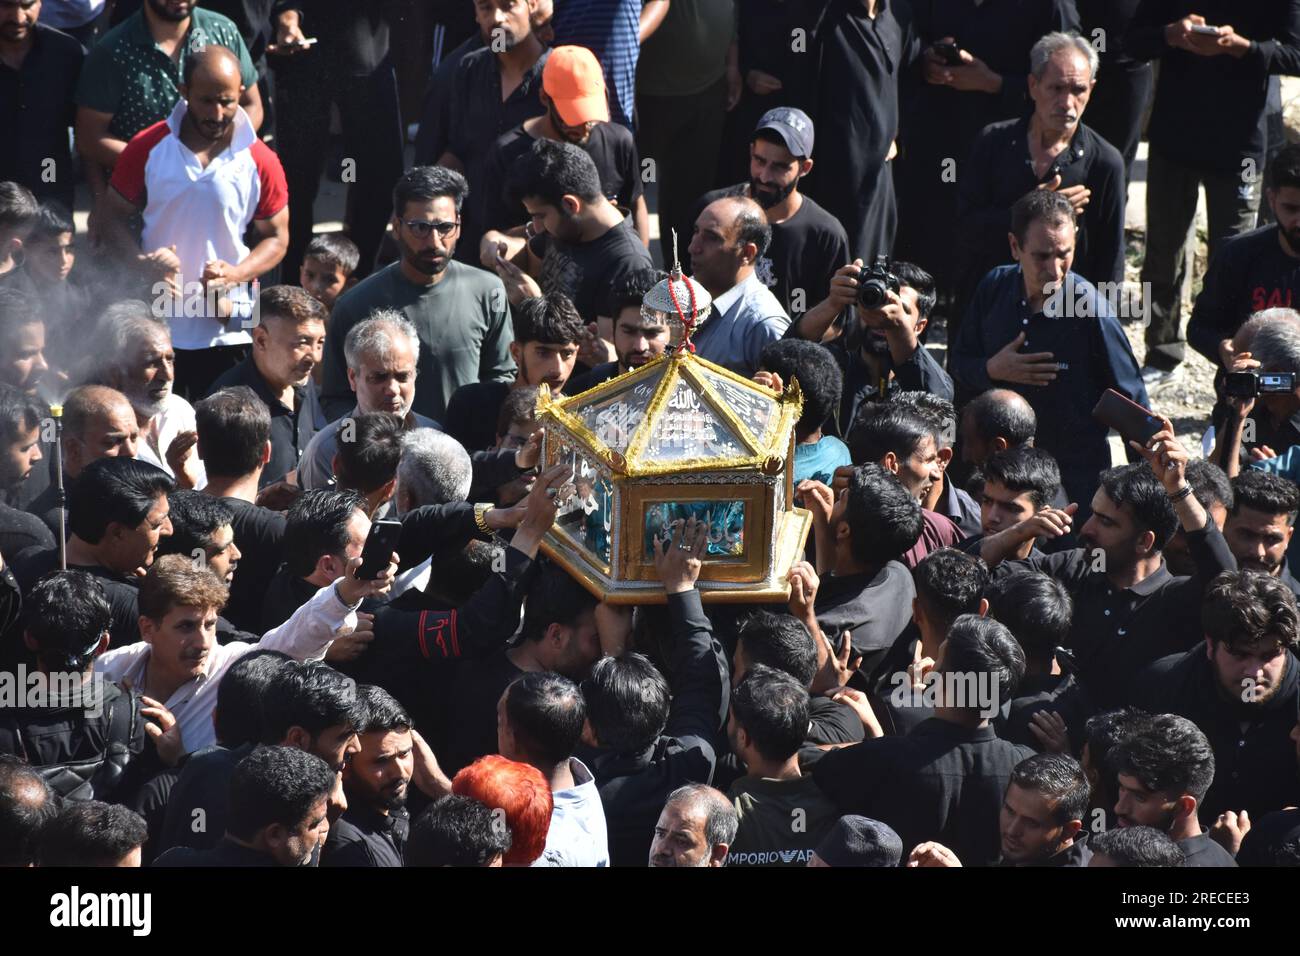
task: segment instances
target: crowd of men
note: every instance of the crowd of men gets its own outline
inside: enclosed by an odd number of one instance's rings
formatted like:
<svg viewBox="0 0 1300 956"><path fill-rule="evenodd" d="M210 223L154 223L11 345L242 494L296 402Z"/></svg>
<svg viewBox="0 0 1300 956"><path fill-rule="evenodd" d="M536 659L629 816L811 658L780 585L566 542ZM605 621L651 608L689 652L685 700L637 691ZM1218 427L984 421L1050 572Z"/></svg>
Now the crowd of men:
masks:
<svg viewBox="0 0 1300 956"><path fill-rule="evenodd" d="M1300 0L466 0L372 4L341 0L0 0L0 866L1300 866L1300 485L1300 146L1284 143L1278 77L1300 74ZM575 482L565 466L540 470L539 391L574 395L665 355L676 330L642 301L676 259L712 297L692 344L697 355L776 391L799 383L793 487L813 526L784 605L703 604L697 585L710 526L691 517L653 547L667 605L601 602L539 549ZM1159 407L1189 345L1217 367L1210 419L1174 424ZM1146 204L1139 282L1125 286L1125 212L1144 139ZM1091 412L1108 389L1148 410L1146 431L1116 435ZM1209 266L1198 289L1187 267L1200 188L1207 208ZM347 189L342 231L319 224L315 201L328 178ZM361 571L372 527L396 541ZM1145 320L1141 360L1123 326ZM1213 432L1200 449L1179 441L1187 430Z"/></svg>

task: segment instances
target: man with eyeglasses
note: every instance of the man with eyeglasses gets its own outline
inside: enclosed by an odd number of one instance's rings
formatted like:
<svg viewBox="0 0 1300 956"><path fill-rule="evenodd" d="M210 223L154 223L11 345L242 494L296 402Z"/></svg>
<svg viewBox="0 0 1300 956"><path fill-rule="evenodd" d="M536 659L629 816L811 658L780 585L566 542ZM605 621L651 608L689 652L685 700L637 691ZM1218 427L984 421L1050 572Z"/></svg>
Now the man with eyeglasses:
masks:
<svg viewBox="0 0 1300 956"><path fill-rule="evenodd" d="M420 345L416 369L418 383L411 408L422 416L442 421L450 396L461 386L475 381L513 381L516 369L509 348L511 337L508 302L501 280L487 271L453 260L468 186L462 174L439 166L419 166L405 172L394 189L393 235L400 252L400 260L372 275L338 298L330 320L323 361L322 400L328 420L337 419L354 407L356 398L349 383L344 345L351 329L377 309L397 311L415 327Z"/></svg>

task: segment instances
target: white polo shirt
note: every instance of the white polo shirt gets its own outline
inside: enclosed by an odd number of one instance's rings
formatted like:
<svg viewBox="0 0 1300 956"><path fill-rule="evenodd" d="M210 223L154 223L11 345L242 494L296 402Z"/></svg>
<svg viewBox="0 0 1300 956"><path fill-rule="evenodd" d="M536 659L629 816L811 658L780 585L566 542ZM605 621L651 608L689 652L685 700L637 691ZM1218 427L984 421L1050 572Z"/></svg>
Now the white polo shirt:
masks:
<svg viewBox="0 0 1300 956"><path fill-rule="evenodd" d="M169 117L139 132L128 144L114 169L110 185L135 206L143 208L142 248L146 251L176 245L185 297L166 306L174 348L189 350L249 343L251 300L249 289L234 289L230 295L236 314L224 321L205 317L206 299L197 292L205 262L216 258L235 265L250 253L242 238L253 219L270 219L288 204L288 190L279 158L256 135L244 110L237 109L231 145L204 168L194 153L182 143L179 133L188 104L180 99Z"/></svg>

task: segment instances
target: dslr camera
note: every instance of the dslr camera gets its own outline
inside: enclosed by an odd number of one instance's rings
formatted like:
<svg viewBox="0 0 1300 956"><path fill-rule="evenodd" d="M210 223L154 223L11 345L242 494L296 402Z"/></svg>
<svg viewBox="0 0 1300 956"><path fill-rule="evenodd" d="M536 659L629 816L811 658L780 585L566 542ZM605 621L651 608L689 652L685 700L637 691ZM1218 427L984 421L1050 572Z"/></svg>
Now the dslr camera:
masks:
<svg viewBox="0 0 1300 956"><path fill-rule="evenodd" d="M899 278L891 272L888 255L877 255L872 266L861 268L858 277L857 303L863 308L870 310L879 309L887 303L889 292L899 293L901 286Z"/></svg>
<svg viewBox="0 0 1300 956"><path fill-rule="evenodd" d="M1260 373L1252 371L1228 372L1225 383L1225 390L1227 397L1252 398L1262 395L1294 392L1296 385L1296 372Z"/></svg>

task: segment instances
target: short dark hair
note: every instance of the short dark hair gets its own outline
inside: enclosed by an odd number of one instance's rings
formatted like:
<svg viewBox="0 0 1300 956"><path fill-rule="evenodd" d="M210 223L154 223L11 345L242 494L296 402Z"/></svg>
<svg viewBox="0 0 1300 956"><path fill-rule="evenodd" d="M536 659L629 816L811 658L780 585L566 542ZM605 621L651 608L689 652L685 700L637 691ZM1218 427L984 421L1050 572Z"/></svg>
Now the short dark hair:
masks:
<svg viewBox="0 0 1300 956"><path fill-rule="evenodd" d="M45 200L40 202L38 214L28 237L29 241L37 239L55 238L65 233L75 233L75 224L72 216L64 204L56 200Z"/></svg>
<svg viewBox="0 0 1300 956"><path fill-rule="evenodd" d="M1011 208L1011 231L1020 244L1025 242L1029 228L1033 223L1041 221L1049 225L1058 225L1065 222L1073 227L1075 223L1075 214L1070 201L1060 193L1043 189L1033 189L1016 201Z"/></svg>
<svg viewBox="0 0 1300 956"><path fill-rule="evenodd" d="M829 350L817 343L798 338L784 338L770 343L762 349L760 360L761 367L780 376L783 382L788 385L792 378L797 379L803 398L803 409L795 430L801 437L811 434L821 428L839 408L843 386L843 373Z"/></svg>
<svg viewBox="0 0 1300 956"><path fill-rule="evenodd" d="M349 542L348 527L356 512L365 510L365 499L356 491L337 491L326 489L314 489L302 493L295 498L287 513L282 549L286 568L293 576L306 577L312 574L321 556L328 555L341 555Z"/></svg>
<svg viewBox="0 0 1300 956"><path fill-rule="evenodd" d="M353 241L341 232L315 234L304 251L303 258L315 259L330 268L340 270L347 278L357 269L360 257L359 249Z"/></svg>
<svg viewBox="0 0 1300 956"><path fill-rule="evenodd" d="M1146 727L1130 735L1116 745L1109 754L1109 764L1115 773L1133 776L1147 789L1176 799L1189 794L1200 804L1214 780L1215 760L1213 749L1204 734L1191 720L1171 713L1154 716Z"/></svg>
<svg viewBox="0 0 1300 956"><path fill-rule="evenodd" d="M367 495L395 478L402 451L402 442L405 432L402 418L390 412L358 413L350 418L355 429L350 441L337 441L335 476L340 490L356 490Z"/></svg>
<svg viewBox="0 0 1300 956"><path fill-rule="evenodd" d="M1207 459L1193 458L1186 463L1185 476L1188 483L1192 486L1194 495L1198 501L1207 511L1216 503L1231 511L1234 506L1233 486L1223 469Z"/></svg>
<svg viewBox="0 0 1300 956"><path fill-rule="evenodd" d="M757 609L741 619L737 632L738 640L743 641L744 653L748 663L765 665L789 674L806 687L811 685L818 668L818 653L813 637L803 623L789 614Z"/></svg>
<svg viewBox="0 0 1300 956"><path fill-rule="evenodd" d="M70 486L68 496L68 527L72 534L91 544L99 543L112 522L128 528L136 528L143 522L159 497L169 494L175 487L174 481L166 472L148 463L125 457L99 458L87 464Z"/></svg>
<svg viewBox="0 0 1300 956"><path fill-rule="evenodd" d="M169 494L169 517L173 530L172 535L161 540L157 551L158 555L171 554L193 555L195 551L203 552L213 545L214 536L222 527L231 525L234 519L233 511L224 501L202 492L188 489L177 489Z"/></svg>
<svg viewBox="0 0 1300 956"><path fill-rule="evenodd" d="M761 207L753 200L745 197L733 196L728 198L732 204L738 207L734 223L737 246L741 247L752 242L756 247L756 259L764 255L770 247L772 236L772 229Z"/></svg>
<svg viewBox="0 0 1300 956"><path fill-rule="evenodd" d="M1058 825L1084 819L1090 800L1090 785L1080 763L1069 755L1042 752L1022 761L1012 771L1009 782L1023 789L1038 792L1053 803L1052 818Z"/></svg>
<svg viewBox="0 0 1300 956"><path fill-rule="evenodd" d="M58 811L58 806L50 789L38 772L14 755L0 753L0 866L26 867L37 861L39 842L43 829Z"/></svg>
<svg viewBox="0 0 1300 956"><path fill-rule="evenodd" d="M998 621L972 614L966 614L957 618L948 630L941 667L941 673L971 675L987 674L998 682L998 701L1010 701L1025 671L1025 659L1020 647L1008 629ZM973 702L966 710L979 709Z"/></svg>
<svg viewBox="0 0 1300 956"><path fill-rule="evenodd" d="M39 844L40 865L44 867L109 867L117 865L123 858L146 842L148 832L145 819L121 805L92 800L66 802L61 809L42 829Z"/></svg>
<svg viewBox="0 0 1300 956"><path fill-rule="evenodd" d="M277 824L290 829L298 828L317 804L328 798L335 784L335 770L319 757L294 747L276 746L259 746L237 764L230 779L227 819L227 833L242 841L252 841L265 828Z"/></svg>
<svg viewBox="0 0 1300 956"><path fill-rule="evenodd" d="M1049 662L1057 648L1066 644L1072 622L1073 602L1070 593L1060 581L1040 571L1022 570L993 579L986 591L992 617L1007 626L1022 648L1028 661Z"/></svg>
<svg viewBox="0 0 1300 956"><path fill-rule="evenodd" d="M284 662L271 677L262 703L263 743L279 744L292 727L301 727L314 739L330 727L349 726L355 730L360 725L361 715L355 682L322 662L293 662Z"/></svg>
<svg viewBox="0 0 1300 956"><path fill-rule="evenodd" d="M561 210L563 196L572 195L584 202L594 202L603 196L598 170L590 155L585 150L571 144L557 142L541 137L534 141L531 148L516 159L507 174L506 191L512 202L519 203L528 198L535 198Z"/></svg>
<svg viewBox="0 0 1300 956"><path fill-rule="evenodd" d="M271 418L268 408L248 386L232 386L213 393L195 405L196 426L198 437L198 453L204 464L206 472L209 476L233 478L251 474L260 464L263 450L270 437Z"/></svg>
<svg viewBox="0 0 1300 956"><path fill-rule="evenodd" d="M266 737L262 712L263 703L275 676L291 658L283 652L257 647L238 658L225 672L217 688L217 697L213 717L214 730L217 742L230 749L246 744L260 742Z"/></svg>
<svg viewBox="0 0 1300 956"><path fill-rule="evenodd" d="M927 391L904 391L896 394L892 400L893 404L913 410L929 423L937 448L951 447L956 442L957 422L957 415L955 407L951 401Z"/></svg>
<svg viewBox="0 0 1300 956"><path fill-rule="evenodd" d="M598 602L584 587L576 582L563 568L548 562L543 564L532 581L526 596L521 633L526 640L541 641L550 625L555 622L570 628L575 625L579 616L593 609Z"/></svg>
<svg viewBox="0 0 1300 956"><path fill-rule="evenodd" d="M19 389L5 384L0 384L0 436L6 444L17 442L23 432L29 432L40 427L42 419L48 414L48 407L38 400Z"/></svg>
<svg viewBox="0 0 1300 956"><path fill-rule="evenodd" d="M11 181L0 181L0 236L13 236L24 237L35 224L39 211L39 205L33 193L19 183Z"/></svg>
<svg viewBox="0 0 1300 956"><path fill-rule="evenodd" d="M954 548L943 548L930 552L915 568L913 574L917 597L923 606L928 617L932 617L941 631L946 631L958 617L964 614L977 614L983 593L989 582L990 574L988 567L981 558L966 554Z"/></svg>
<svg viewBox="0 0 1300 956"><path fill-rule="evenodd" d="M1089 846L1094 856L1103 855L1120 867L1182 867L1186 865L1184 852L1169 835L1151 827L1143 826L1133 826L1113 829L1094 834L1089 839Z"/></svg>
<svg viewBox="0 0 1300 956"><path fill-rule="evenodd" d="M1121 507L1128 506L1140 532L1151 531L1155 537L1155 550L1162 551L1173 537L1179 526L1178 518L1164 488L1146 463L1139 462L1108 469L1100 473L1100 484L1109 498Z"/></svg>
<svg viewBox="0 0 1300 956"><path fill-rule="evenodd" d="M102 636L110 630L112 615L111 608L99 579L87 572L75 569L47 574L29 590L22 604L22 626L27 635L36 643L38 660L51 672L82 672L91 662Z"/></svg>
<svg viewBox="0 0 1300 956"><path fill-rule="evenodd" d="M1055 459L1049 452L1031 445L1023 445L1009 448L990 457L982 468L985 481L994 481L1017 494L1028 493L1035 511L1048 507L1061 489L1060 469Z"/></svg>
<svg viewBox="0 0 1300 956"><path fill-rule="evenodd" d="M1300 144L1289 143L1268 160L1265 176L1267 189L1277 190L1287 187L1300 189Z"/></svg>
<svg viewBox="0 0 1300 956"><path fill-rule="evenodd" d="M1278 475L1247 468L1232 480L1232 504L1229 511L1235 515L1243 506L1268 515L1286 515L1287 525L1294 525L1300 506L1300 489L1291 481Z"/></svg>
<svg viewBox="0 0 1300 956"><path fill-rule="evenodd" d="M980 394L965 405L963 412L968 418L976 434L987 443L998 437L1004 438L1010 447L1021 446L1033 440L1036 432L1036 416L1031 406L1019 394L1013 400L1006 391L994 389Z"/></svg>
<svg viewBox="0 0 1300 956"><path fill-rule="evenodd" d="M1085 743L1090 761L1094 768L1103 771L1107 768L1110 754L1113 748L1128 737L1145 729L1152 719L1152 715L1136 707L1126 706L1099 713L1087 719L1084 728Z"/></svg>
<svg viewBox="0 0 1300 956"><path fill-rule="evenodd" d="M459 794L448 794L431 805L412 822L403 862L404 867L487 866L498 856L503 857L511 847L511 833L502 816L479 800Z"/></svg>
<svg viewBox="0 0 1300 956"><path fill-rule="evenodd" d="M932 275L917 265L906 261L894 261L891 266L892 271L898 278L902 286L910 287L916 291L919 318L928 320L937 301L937 285Z"/></svg>
<svg viewBox="0 0 1300 956"><path fill-rule="evenodd" d="M511 683L506 692L506 715L512 732L529 758L550 765L556 765L570 758L579 742L586 717L586 706L579 686L564 676L548 672L534 672L525 674Z"/></svg>
<svg viewBox="0 0 1300 956"><path fill-rule="evenodd" d="M619 656L606 656L597 661L581 687L587 710L587 718L600 746L624 753L637 752L651 745L661 734L667 722L671 701L670 689L667 681L647 656L634 652L627 652Z"/></svg>
<svg viewBox="0 0 1300 956"><path fill-rule="evenodd" d="M443 197L452 198L458 216L469 193L469 186L465 178L460 172L440 166L425 165L412 167L399 178L393 189L393 213L400 218L404 216L407 201L426 202Z"/></svg>
<svg viewBox="0 0 1300 956"><path fill-rule="evenodd" d="M852 459L856 463L880 463L888 452L893 452L896 458L903 460L913 455L927 438L935 438L932 421L915 409L895 403L871 403L861 405L847 440Z"/></svg>
<svg viewBox="0 0 1300 956"><path fill-rule="evenodd" d="M738 726L744 729L751 739L756 750L767 759L784 761L798 752L808 733L810 700L806 686L786 672L757 663L749 669L731 695L732 712Z"/></svg>
<svg viewBox="0 0 1300 956"><path fill-rule="evenodd" d="M537 297L526 298L512 310L512 321L514 341L522 346L530 341L544 344L563 345L580 343L585 329L585 324L570 298L562 292L552 291Z"/></svg>
<svg viewBox="0 0 1300 956"><path fill-rule="evenodd" d="M878 464L870 463L855 468L848 485L845 518L851 532L850 549L855 559L866 564L879 564L900 558L918 541L924 526L921 506L894 475Z"/></svg>
<svg viewBox="0 0 1300 956"><path fill-rule="evenodd" d="M506 435L513 424L535 421L537 394L537 386L522 386L510 389L503 400L499 410L496 435L501 436Z"/></svg>
<svg viewBox="0 0 1300 956"><path fill-rule="evenodd" d="M361 684L356 687L358 722L356 729L358 733L393 732L406 732L413 729L414 723L410 715L400 702L383 688L376 685Z"/></svg>
<svg viewBox="0 0 1300 956"><path fill-rule="evenodd" d="M1300 614L1294 594L1280 579L1266 574L1245 570L1224 571L1212 580L1205 592L1202 603L1202 625L1205 634L1213 644L1224 644L1231 650L1247 650L1274 645L1295 649L1300 641Z"/></svg>
<svg viewBox="0 0 1300 956"><path fill-rule="evenodd" d="M298 324L309 322L327 323L329 315L324 305L302 287L288 284L279 284L262 288L259 297L259 324L264 324L268 320Z"/></svg>
<svg viewBox="0 0 1300 956"><path fill-rule="evenodd" d="M641 307L646 294L654 288L658 283L667 277L667 273L652 267L643 267L623 274L614 284L611 293L611 300L615 311L630 307Z"/></svg>

